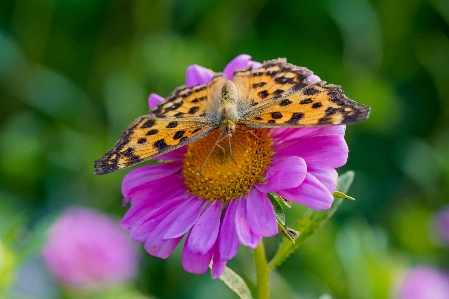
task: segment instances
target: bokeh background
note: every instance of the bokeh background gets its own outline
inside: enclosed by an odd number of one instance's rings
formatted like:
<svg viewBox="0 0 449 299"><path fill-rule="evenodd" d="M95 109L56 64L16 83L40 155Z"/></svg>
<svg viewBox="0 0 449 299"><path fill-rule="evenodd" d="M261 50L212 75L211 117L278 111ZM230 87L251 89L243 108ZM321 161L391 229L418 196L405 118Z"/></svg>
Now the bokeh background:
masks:
<svg viewBox="0 0 449 299"><path fill-rule="evenodd" d="M325 81L341 85L348 97L373 107L368 121L347 128L346 136L350 151L348 163L338 171L355 170L355 180L349 192L357 201L345 201L333 218L272 274L272 298L317 298L327 293L334 298L393 298L404 274L410 269L423 265L449 271L449 249L439 241L433 215L449 203L449 7L447 0L369 0L284 1L264 0L240 1L185 0L169 1L145 0L132 1L124 0L0 0L0 239L0 287L10 298L62 298L65 292L49 275L39 259L47 228L61 211L72 205L91 207L118 219L127 211L121 204L120 183L127 170L104 176L93 175L93 162L114 144L122 130L136 117L148 113L147 98L152 91L166 97L174 87L184 84L186 67L194 63L219 71L238 54L250 54L256 62L285 56L292 63L310 68ZM193 275L182 271L180 247L165 261L146 254L139 243L142 254L138 276L128 283L128 287L142 296L161 298L238 298L219 280L212 280L210 275ZM254 283L252 254L248 248L241 247L237 256L228 265L247 280ZM268 242L268 256L272 255L281 239L278 235ZM296 205L290 213L299 215L302 209Z"/></svg>

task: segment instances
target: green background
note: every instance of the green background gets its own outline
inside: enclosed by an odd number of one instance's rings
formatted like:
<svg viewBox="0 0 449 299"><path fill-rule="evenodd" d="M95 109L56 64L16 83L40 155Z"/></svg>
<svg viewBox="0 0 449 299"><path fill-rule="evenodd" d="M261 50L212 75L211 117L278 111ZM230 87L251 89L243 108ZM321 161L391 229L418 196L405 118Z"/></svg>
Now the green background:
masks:
<svg viewBox="0 0 449 299"><path fill-rule="evenodd" d="M449 8L446 0L417 0L239 1L186 0L170 1L88 0L0 0L0 235L3 244L17 257L11 269L0 278L5 281L37 254L46 228L60 211L71 205L92 206L118 218L127 211L121 204L120 183L127 170L104 176L93 175L93 162L112 146L123 129L136 117L148 113L147 96L153 92L166 97L175 87L184 84L186 67L195 63L219 71L238 54L250 54L256 62L285 56L293 64L308 67L327 82L341 85L348 97L372 107L370 118L364 122L347 128L346 139L350 150L348 163L337 171L355 170L355 180L349 192L356 202L345 201L329 223L294 253L271 277L272 298L317 298L326 292L334 298L392 298L405 270L418 265L431 265L449 269L448 247L438 246L432 222L433 214L449 202ZM221 281L183 272L181 264L181 252L178 248L170 258L162 260L143 253L140 274L131 285L144 295L166 298L237 298ZM249 249L241 246L238 255L228 265L247 280L254 282L252 254ZM61 297L60 291L49 278L44 294L54 298ZM272 255L282 238L277 236L267 241L268 256ZM287 222L304 209L294 205Z"/></svg>

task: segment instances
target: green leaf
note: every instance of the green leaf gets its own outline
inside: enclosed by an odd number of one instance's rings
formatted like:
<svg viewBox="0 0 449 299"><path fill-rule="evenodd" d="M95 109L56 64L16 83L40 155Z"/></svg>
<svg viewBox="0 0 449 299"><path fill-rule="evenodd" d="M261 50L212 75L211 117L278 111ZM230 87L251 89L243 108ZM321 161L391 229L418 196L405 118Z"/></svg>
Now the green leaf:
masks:
<svg viewBox="0 0 449 299"><path fill-rule="evenodd" d="M285 225L285 215L282 207L279 201L280 199L281 201L283 200L281 196L280 196L275 193L270 193L268 194L267 194L269 199L273 206L276 217L277 220L280 224Z"/></svg>
<svg viewBox="0 0 449 299"><path fill-rule="evenodd" d="M308 209L299 221L294 225L293 229L299 231L300 233L299 237L295 239L293 244L289 239L284 239L281 245L273 258L269 264L269 269L274 269L283 263L288 256L292 253L320 228L321 228L334 213L337 209L343 200L344 198L334 197L334 201L330 209L326 210L316 210ZM337 187L337 190L344 193L347 192L354 178L354 171L349 171L339 176Z"/></svg>
<svg viewBox="0 0 449 299"><path fill-rule="evenodd" d="M300 233L290 228L285 226L278 222L278 228L281 233L289 240L294 243L295 243L295 239L299 236Z"/></svg>
<svg viewBox="0 0 449 299"><path fill-rule="evenodd" d="M347 195L344 193L339 191L335 191L333 194L334 197L337 198L341 198L350 200L354 201L356 199L352 197Z"/></svg>
<svg viewBox="0 0 449 299"><path fill-rule="evenodd" d="M242 299L252 299L251 293L248 287L242 278L229 268L227 267L226 266L222 274L219 278L221 280L232 290ZM212 262L209 267L212 268Z"/></svg>

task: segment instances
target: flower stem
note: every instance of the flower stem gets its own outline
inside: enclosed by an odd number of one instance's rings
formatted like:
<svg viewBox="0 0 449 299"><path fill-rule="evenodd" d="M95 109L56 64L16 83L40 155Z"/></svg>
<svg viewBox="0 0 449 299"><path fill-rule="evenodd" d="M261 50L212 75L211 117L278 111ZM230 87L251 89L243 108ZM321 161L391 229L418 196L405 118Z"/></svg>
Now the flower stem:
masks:
<svg viewBox="0 0 449 299"><path fill-rule="evenodd" d="M255 264L257 279L258 299L269 299L269 270L265 253L264 245L263 244L263 240L261 240L258 246L254 250L254 256Z"/></svg>

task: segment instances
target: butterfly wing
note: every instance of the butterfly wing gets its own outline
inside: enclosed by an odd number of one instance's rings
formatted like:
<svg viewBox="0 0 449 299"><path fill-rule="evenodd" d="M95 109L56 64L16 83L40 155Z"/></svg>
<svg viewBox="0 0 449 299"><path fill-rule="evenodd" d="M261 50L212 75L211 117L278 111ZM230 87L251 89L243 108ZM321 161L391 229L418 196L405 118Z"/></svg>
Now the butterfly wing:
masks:
<svg viewBox="0 0 449 299"><path fill-rule="evenodd" d="M302 88L310 84L308 77L314 73L305 67L300 67L287 63L285 59L276 59L267 61L259 68L253 71L251 67L234 72L233 82L237 85L241 95L241 108L238 110L243 110L242 114L245 114L245 109L253 109L264 104L266 102L281 97L283 93L287 92L294 87L298 89Z"/></svg>
<svg viewBox="0 0 449 299"><path fill-rule="evenodd" d="M138 118L134 121L124 130L116 144L110 150L94 163L94 170L96 174L107 174L136 164L150 159L167 152L171 151L202 138L218 127L211 124L202 117L197 117L181 118L171 117L161 118L145 115Z"/></svg>
<svg viewBox="0 0 449 299"><path fill-rule="evenodd" d="M227 80L226 76L221 73L215 73L214 77L209 83L192 87L181 86L175 89L166 100L155 107L151 112L151 113L157 117L166 117L170 116L177 117L181 117L204 116L205 111L210 104L209 102L214 99L215 93L221 93L221 88L223 87Z"/></svg>
<svg viewBox="0 0 449 299"><path fill-rule="evenodd" d="M254 107L244 115L239 123L248 127L259 128L292 127L306 127L350 124L359 122L369 118L370 107L357 103L346 97L340 86L330 84L328 85L323 81L312 84L310 84L305 87L295 86L288 91L268 102Z"/></svg>

